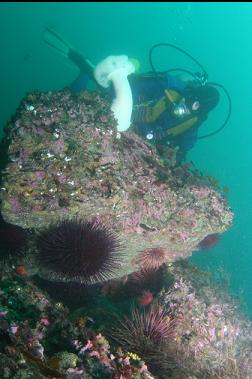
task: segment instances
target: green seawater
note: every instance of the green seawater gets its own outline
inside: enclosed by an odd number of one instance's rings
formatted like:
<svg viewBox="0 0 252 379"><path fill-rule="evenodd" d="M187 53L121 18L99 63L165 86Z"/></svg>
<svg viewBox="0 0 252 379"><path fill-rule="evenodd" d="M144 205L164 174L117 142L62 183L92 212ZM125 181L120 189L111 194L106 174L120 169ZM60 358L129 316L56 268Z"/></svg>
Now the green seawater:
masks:
<svg viewBox="0 0 252 379"><path fill-rule="evenodd" d="M16 109L24 94L34 90L44 91L61 89L73 81L78 73L77 69L68 64L67 60L48 47L43 41L43 33L46 27L54 28L79 51L96 63L110 54L124 54L139 59L142 73L149 70L148 53L152 45L161 42L173 43L186 50L201 62L209 74L209 80L220 83L227 88L232 100L232 115L226 127L219 133L209 138L198 141L187 157L203 172L217 178L222 186L228 186L228 200L235 213L234 225L229 231L222 235L218 244L210 250L195 253L191 260L204 268L217 272L222 268L229 276L232 291L243 299L252 318L252 253L251 249L252 231L252 180L251 176L252 154L252 98L251 94L252 80L252 3L241 2L199 3L188 2L180 3L138 3L91 3L87 2L79 3L9 3L1 2L0 7L0 47L1 51L0 68L0 132L2 137L4 126ZM155 52L155 67L160 70L179 67L195 70L195 66L185 57L171 49L161 48ZM202 127L201 134L206 134L218 128L224 120L227 112L227 103L224 95L218 107L214 110Z"/></svg>

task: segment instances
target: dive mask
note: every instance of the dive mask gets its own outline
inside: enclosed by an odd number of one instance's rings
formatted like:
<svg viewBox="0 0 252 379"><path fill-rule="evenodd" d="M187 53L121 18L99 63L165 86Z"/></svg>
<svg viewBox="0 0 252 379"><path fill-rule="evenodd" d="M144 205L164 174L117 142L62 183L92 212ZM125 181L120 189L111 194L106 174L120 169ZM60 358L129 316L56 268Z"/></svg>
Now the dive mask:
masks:
<svg viewBox="0 0 252 379"><path fill-rule="evenodd" d="M174 103L173 110L173 115L177 118L183 118L187 116L193 114L191 113L196 113L199 109L200 108L200 104L198 100L196 100L188 106L188 105L185 100L185 98L184 98L178 103Z"/></svg>

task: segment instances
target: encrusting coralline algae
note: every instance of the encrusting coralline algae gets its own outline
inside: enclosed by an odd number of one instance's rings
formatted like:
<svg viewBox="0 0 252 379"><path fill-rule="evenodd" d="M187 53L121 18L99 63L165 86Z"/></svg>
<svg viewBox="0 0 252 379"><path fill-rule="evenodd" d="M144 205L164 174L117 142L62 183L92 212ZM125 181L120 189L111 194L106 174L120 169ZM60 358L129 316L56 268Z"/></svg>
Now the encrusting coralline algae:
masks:
<svg viewBox="0 0 252 379"><path fill-rule="evenodd" d="M14 238L15 225L25 229L25 242L17 255L13 250L0 258L0 376L4 378L128 379L205 379L252 379L252 340L251 325L232 298L209 280L208 276L186 262L186 258L194 251L217 243L220 234L232 227L233 213L220 189L210 179L203 176L188 164L176 165L176 149L168 148L165 156L160 156L156 149L131 131L117 133L115 121L111 113L109 103L98 94L85 92L75 95L66 90L61 92L35 93L27 95L6 128L6 134L2 142L2 151L6 153L6 162L2 166L1 189L1 212L6 223L13 225L11 232ZM74 262L85 262L84 267L76 268ZM84 247L88 235L89 251ZM76 300L74 307L69 299ZM70 305L70 313L65 304Z"/></svg>
<svg viewBox="0 0 252 379"><path fill-rule="evenodd" d="M130 131L117 134L116 124L110 111L109 104L96 93L84 92L78 95L73 95L66 90L62 92L32 93L23 100L15 115L7 127L4 143L9 161L2 172L1 198L3 216L6 221L23 227L40 229L60 220L77 216L82 219L98 221L119 235L123 248L124 257L123 268L114 274L116 278L136 270L135 263L145 249L158 248L165 249L168 263L191 255L192 251L197 250L200 242L208 235L226 231L232 224L233 214L226 202L225 197L209 185L206 179L191 169L189 165L176 166L176 149L168 149L165 160L158 155L155 148Z"/></svg>

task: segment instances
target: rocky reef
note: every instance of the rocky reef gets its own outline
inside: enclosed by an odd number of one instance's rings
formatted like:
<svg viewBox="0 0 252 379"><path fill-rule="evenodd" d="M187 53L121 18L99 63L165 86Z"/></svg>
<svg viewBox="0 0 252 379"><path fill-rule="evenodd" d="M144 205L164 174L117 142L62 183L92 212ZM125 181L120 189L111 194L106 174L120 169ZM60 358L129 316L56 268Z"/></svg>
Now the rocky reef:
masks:
<svg viewBox="0 0 252 379"><path fill-rule="evenodd" d="M222 279L216 282L209 275L188 264L186 259L194 251L212 247L218 241L219 235L232 226L233 213L228 204L224 192L213 178L205 177L189 163L176 164L176 149L168 148L162 153L130 131L118 133L108 102L97 93L84 92L77 95L66 90L61 92L33 93L25 97L5 130L5 136L1 144L1 168L0 271L0 378L7 379L223 379L252 378L252 334L251 323L241 311L239 303L228 294Z"/></svg>
<svg viewBox="0 0 252 379"><path fill-rule="evenodd" d="M6 135L1 146L5 150L7 162L3 167L0 197L2 214L6 222L28 229L33 228L40 230L60 220L77 218L102 224L119 236L123 252L122 267L115 271L114 277L120 277L135 271L141 266L142 256L147 249L158 249L163 251L166 262L188 257L208 235L223 233L232 225L233 214L221 192L188 164L176 166L176 150L171 148L167 150L165 156L160 156L154 146L147 143L131 131L118 133L115 121L110 111L108 102L95 93L84 92L75 96L67 91L53 93L33 93L24 98L15 115L6 127Z"/></svg>
<svg viewBox="0 0 252 379"><path fill-rule="evenodd" d="M105 288L97 288L91 293L82 293L78 307L69 309L63 303L68 302L66 296L63 302L54 300L44 291L36 285L34 279L27 277L24 270L13 269L14 260L0 264L0 377L4 379L49 379L58 378L64 379L189 379L252 378L252 325L240 311L239 303L228 295L223 280L214 284L209 274L200 271L184 261L178 262L169 267L163 265L159 270L149 273L152 280L148 284L143 275L128 277L128 281L118 283L108 282ZM142 288L153 291L151 301L143 302L138 296ZM64 296L62 287L57 286L58 295ZM70 288L71 296L76 296L76 288ZM130 287L129 282L136 284Z"/></svg>
<svg viewBox="0 0 252 379"><path fill-rule="evenodd" d="M0 299L0 377L4 379L10 378L21 379L50 379L57 378L61 379L124 378L155 379L149 371L143 360L135 354L130 352L124 352L119 348L112 351L106 338L102 336L97 325L94 329L90 327L94 322L83 309L81 313L71 316L68 309L60 302L54 302L31 282L21 275L1 264L0 275L1 294Z"/></svg>

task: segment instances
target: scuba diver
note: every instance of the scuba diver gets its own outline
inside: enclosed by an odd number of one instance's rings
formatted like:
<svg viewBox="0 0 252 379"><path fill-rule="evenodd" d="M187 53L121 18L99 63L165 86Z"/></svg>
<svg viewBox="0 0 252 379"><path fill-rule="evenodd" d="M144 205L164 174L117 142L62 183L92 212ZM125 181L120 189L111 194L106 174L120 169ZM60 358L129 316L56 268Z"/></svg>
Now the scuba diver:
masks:
<svg viewBox="0 0 252 379"><path fill-rule="evenodd" d="M129 78L133 95L133 101L134 105L132 115L132 126L133 130L151 142L154 142L160 154L165 152L165 147L170 146L177 147L177 161L181 162L186 159L186 154L194 145L197 139L198 129L201 124L207 119L208 113L219 103L219 93L216 88L209 85L199 86L190 81L186 82L168 73L162 74L158 74L158 81L156 76L151 73L147 75L140 76L132 74Z"/></svg>
<svg viewBox="0 0 252 379"><path fill-rule="evenodd" d="M220 84L207 82L208 75L199 62L183 50L173 45L164 43L154 45L151 49L149 55L152 72L145 74L135 73L139 62L124 56L116 56L108 57L97 65L93 64L72 48L57 33L50 29L46 29L44 41L63 54L79 68L79 75L69 87L71 91L76 92L87 89L88 79L94 80L101 91L112 100L117 95L111 107L118 122L118 130L122 131L129 128L149 142L155 144L160 154L164 156L167 147L172 146L177 148L177 163L186 160L186 154L194 145L197 139L204 138L216 134L226 125L231 113L231 99L225 88ZM154 49L160 46L166 46L174 48L185 54L201 67L203 74L194 74L187 70L181 69L171 69L164 72L157 72L152 61L152 56ZM229 104L229 111L225 121L217 130L205 136L198 137L198 130L200 126L207 118L210 111L214 109L219 102L220 95L217 87L222 87L228 98ZM181 80L179 76L171 75L171 71L181 71L187 73L187 80ZM109 85L111 80L114 86ZM192 79L188 79L188 73Z"/></svg>

